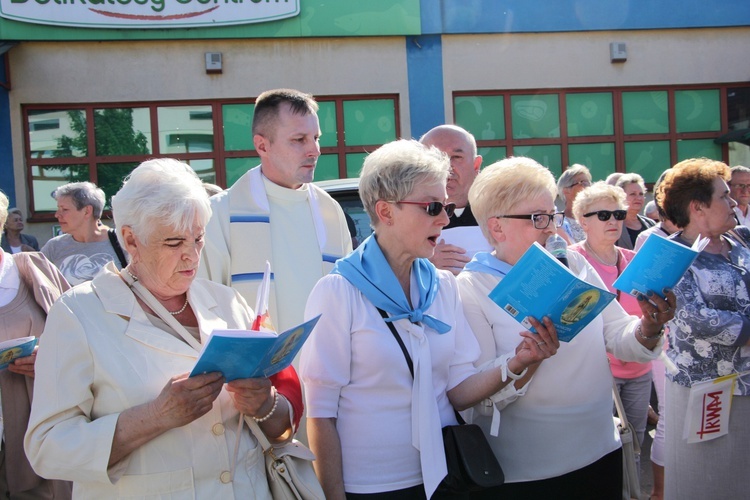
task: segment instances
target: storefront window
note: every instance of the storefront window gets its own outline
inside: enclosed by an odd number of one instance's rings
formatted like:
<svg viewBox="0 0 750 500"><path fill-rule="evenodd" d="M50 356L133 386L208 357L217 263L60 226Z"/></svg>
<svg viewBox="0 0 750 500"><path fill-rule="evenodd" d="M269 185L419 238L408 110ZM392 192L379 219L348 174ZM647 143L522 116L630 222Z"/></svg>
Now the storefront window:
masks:
<svg viewBox="0 0 750 500"><path fill-rule="evenodd" d="M30 167L31 179L31 188L37 211L49 211L53 212L57 210L56 201L51 196L57 187L72 182L77 182L89 180L89 170L88 165L72 164L70 165L34 165Z"/></svg>
<svg viewBox="0 0 750 500"><path fill-rule="evenodd" d="M205 106L181 106L159 107L158 112L159 134L159 153L166 155L184 153L200 153L213 151L213 129L212 108L209 104Z"/></svg>
<svg viewBox="0 0 750 500"><path fill-rule="evenodd" d="M86 116L83 110L75 109L71 110L30 110L28 114L29 145L31 158L61 158L84 157L88 152L88 144L86 140Z"/></svg>
<svg viewBox="0 0 750 500"><path fill-rule="evenodd" d="M151 154L151 136L150 113L148 108L106 108L94 110L94 128L96 156L119 156ZM79 135L82 140L86 139L86 130L81 130Z"/></svg>

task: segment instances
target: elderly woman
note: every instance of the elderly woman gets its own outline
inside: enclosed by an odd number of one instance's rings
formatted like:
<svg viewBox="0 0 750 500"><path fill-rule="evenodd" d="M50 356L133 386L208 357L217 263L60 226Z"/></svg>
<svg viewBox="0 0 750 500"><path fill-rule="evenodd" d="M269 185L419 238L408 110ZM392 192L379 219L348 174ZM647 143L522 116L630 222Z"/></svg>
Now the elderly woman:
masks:
<svg viewBox="0 0 750 500"><path fill-rule="evenodd" d="M619 247L632 250L635 245L637 237L640 233L655 225L654 221L639 214L644 207L646 188L643 178L639 175L634 173L624 174L617 179L616 186L622 189L626 193L627 215L622 233L616 243Z"/></svg>
<svg viewBox="0 0 750 500"><path fill-rule="evenodd" d="M501 389L530 365L554 353L558 345L552 324L535 323L543 340L540 346L529 332L515 337L515 352L497 361L493 358L484 371L477 372L473 364L480 350L464 317L454 276L450 272L437 270L429 261L454 206L445 202L449 159L435 148L428 148L415 141L400 140L384 145L366 158L360 178L360 194L375 231L349 256L338 261L333 273L321 279L310 294L305 316L323 315L303 349L300 370L305 384L310 445L317 457L314 465L328 499L357 498L393 498L418 499L443 497L441 490L432 496L447 471L440 428L457 423L454 411L466 409Z"/></svg>
<svg viewBox="0 0 750 500"><path fill-rule="evenodd" d="M506 481L497 497L502 499L553 498L577 499L581 498L620 499L622 494L622 455L612 416L612 378L605 353L611 352L619 359L645 362L658 356L665 322L672 318L674 295L667 291L666 300L652 293L649 300L639 301L643 319L628 315L615 300L570 342L561 345L556 355L535 366L505 394L491 400L503 412L498 433L491 429L492 417L484 410L475 420L485 431L505 473ZM555 182L550 171L529 158L508 158L486 168L475 180L469 197L478 222L495 251L477 255L458 278L465 315L482 348L479 364L514 350L519 323L487 296L534 242L543 244L562 222L562 215L554 210ZM606 286L591 265L578 253L568 252L569 267L578 277L602 289Z"/></svg>
<svg viewBox="0 0 750 500"><path fill-rule="evenodd" d="M67 482L46 480L36 474L29 463L23 448L23 439L27 427L31 405L36 354L18 359L9 364L7 369L0 371L0 438L3 444L0 449L0 498L20 499L24 498L61 499L70 498L71 487ZM0 253L0 342L26 337L41 337L47 313L54 302L69 286L57 269L40 253L20 253L12 255L3 249ZM0 226L7 217L8 198L0 191Z"/></svg>
<svg viewBox="0 0 750 500"><path fill-rule="evenodd" d="M8 253L17 253L25 251L39 251L39 245L37 239L31 235L23 234L24 225L22 212L17 208L13 208L7 211L8 215L4 225L4 229L2 237L2 250Z"/></svg>
<svg viewBox="0 0 750 500"><path fill-rule="evenodd" d="M577 220L573 216L573 204L578 194L585 188L591 185L592 177L587 167L579 164L575 164L568 167L562 174L558 180L557 185L557 193L561 200L565 205L564 213L565 217L562 227L565 233L572 242L580 242L585 238L585 234Z"/></svg>
<svg viewBox="0 0 750 500"><path fill-rule="evenodd" d="M718 490L722 498L746 498L747 486L741 479L745 471L745 455L750 446L750 430L747 425L750 420L750 312L750 276L748 272L750 233L744 228L736 227L737 241L726 234L735 227L734 210L735 202L730 196L727 182L730 178L730 170L724 163L704 158L681 161L668 171L657 192L657 199L669 219L683 230L672 236L676 241L689 246L699 235L709 238L709 244L699 255L675 289L677 308L674 321L670 324L668 357L676 366L676 372L667 372L666 393L666 416L665 499L715 498ZM727 435L713 440L688 444L683 435L691 386L731 374L740 374L735 384Z"/></svg>
<svg viewBox="0 0 750 500"><path fill-rule="evenodd" d="M249 329L254 315L243 300L232 288L195 278L203 242L204 228L211 214L208 197L197 175L185 164L168 158L146 161L133 171L111 203L121 240L133 259L122 273L111 262L92 281L76 287L61 297L51 310L38 358L34 402L24 447L35 470L44 477L73 480L75 498L147 497L152 498L270 498L261 449L248 428L238 426L241 413L256 419L270 440L288 433L302 413L299 381L291 368L270 379L241 379L225 384L220 372L188 377L203 344L212 330L231 328ZM231 469L234 456L239 457L233 475Z"/></svg>
<svg viewBox="0 0 750 500"><path fill-rule="evenodd" d="M635 255L634 251L616 247L615 243L622 232L623 221L626 217L625 193L621 189L600 181L579 193L573 208L574 214L586 234L586 239L582 242L571 246L570 250L580 253L596 271L610 292L615 293L620 304L629 315L641 316L641 310L638 300L633 296L615 289L612 285ZM628 419L634 426L639 442L642 443L645 434L652 383L651 362L644 363L623 361L608 353L611 369Z"/></svg>
<svg viewBox="0 0 750 500"><path fill-rule="evenodd" d="M63 234L51 239L42 247L41 252L58 267L72 286L90 280L110 261L114 261L118 269L125 265L124 257L117 252L120 246L116 239L109 237L107 227L99 224L105 201L104 191L89 182L76 182L57 187L53 195L57 202L57 210L55 216L60 224Z"/></svg>

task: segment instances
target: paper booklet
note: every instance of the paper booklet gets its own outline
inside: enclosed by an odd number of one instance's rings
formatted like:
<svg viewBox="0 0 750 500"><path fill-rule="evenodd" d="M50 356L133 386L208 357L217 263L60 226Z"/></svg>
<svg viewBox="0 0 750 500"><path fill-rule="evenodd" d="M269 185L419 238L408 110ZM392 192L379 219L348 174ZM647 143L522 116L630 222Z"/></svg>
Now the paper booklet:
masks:
<svg viewBox="0 0 750 500"><path fill-rule="evenodd" d="M442 231L439 239L443 239L446 244L451 244L466 249L466 255L471 259L477 252L491 252L493 249L484 236L479 226L461 226L453 228L445 229Z"/></svg>
<svg viewBox="0 0 750 500"><path fill-rule="evenodd" d="M533 317L540 321L545 316L549 317L556 327L558 339L563 342L569 342L586 326L615 298L615 294L594 286L578 278L566 267L548 253L542 246L535 242L493 290L489 294L490 299L503 309L531 332L536 333L528 318Z"/></svg>
<svg viewBox="0 0 750 500"><path fill-rule="evenodd" d="M640 294L646 295L649 290L663 296L663 288L673 289L700 253L709 242L708 238L702 238L698 236L692 246L688 247L676 241L664 238L654 233L647 240L613 285L617 289L637 297Z"/></svg>
<svg viewBox="0 0 750 500"><path fill-rule="evenodd" d="M37 344L38 340L36 337L30 336L31 337L26 337L8 340L0 343L0 370L6 369L11 362L18 358L29 356L33 353L34 349Z"/></svg>
<svg viewBox="0 0 750 500"><path fill-rule="evenodd" d="M228 381L244 378L252 378L269 377L288 367L312 331L320 316L318 316L300 325L292 328L278 335L272 332L245 330L216 330L212 332L204 346L196 364L190 374L192 376L212 372L221 372Z"/></svg>

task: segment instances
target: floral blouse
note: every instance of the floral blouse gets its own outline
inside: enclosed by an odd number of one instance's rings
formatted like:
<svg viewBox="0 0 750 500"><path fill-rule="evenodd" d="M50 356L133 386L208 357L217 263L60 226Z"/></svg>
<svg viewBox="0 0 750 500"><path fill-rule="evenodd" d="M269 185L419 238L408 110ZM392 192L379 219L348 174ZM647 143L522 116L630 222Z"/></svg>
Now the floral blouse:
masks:
<svg viewBox="0 0 750 500"><path fill-rule="evenodd" d="M695 383L734 373L741 373L750 370L750 346L745 346L750 338L750 270L750 249L728 238L731 245L730 258L731 262L719 255L701 252L674 290L677 300L676 314L669 326L669 348L666 355L674 362L679 371L673 374L667 373L669 379L685 387L690 387ZM734 395L750 395L750 372L738 379ZM678 242L688 245L677 233L674 238Z"/></svg>

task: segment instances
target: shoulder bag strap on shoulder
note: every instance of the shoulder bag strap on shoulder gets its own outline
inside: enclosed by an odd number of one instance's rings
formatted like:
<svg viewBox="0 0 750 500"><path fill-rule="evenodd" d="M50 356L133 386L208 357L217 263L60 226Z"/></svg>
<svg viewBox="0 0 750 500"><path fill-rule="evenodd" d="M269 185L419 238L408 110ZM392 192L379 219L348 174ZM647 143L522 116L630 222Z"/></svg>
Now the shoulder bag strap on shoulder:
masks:
<svg viewBox="0 0 750 500"><path fill-rule="evenodd" d="M120 262L122 268L125 268L128 264L121 246L118 240L115 229L109 229L107 232L109 240Z"/></svg>

